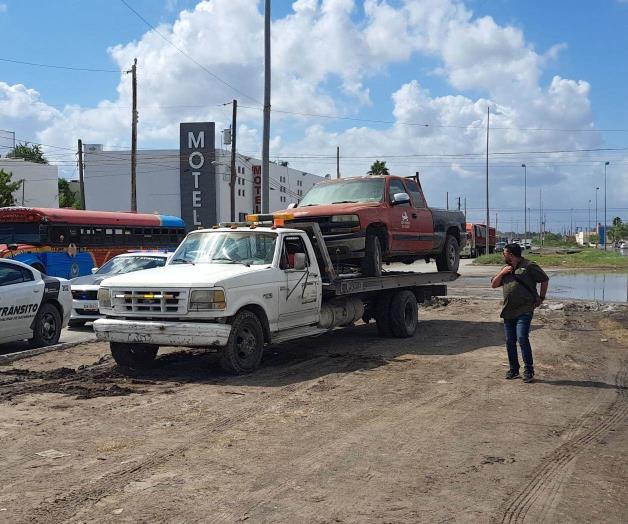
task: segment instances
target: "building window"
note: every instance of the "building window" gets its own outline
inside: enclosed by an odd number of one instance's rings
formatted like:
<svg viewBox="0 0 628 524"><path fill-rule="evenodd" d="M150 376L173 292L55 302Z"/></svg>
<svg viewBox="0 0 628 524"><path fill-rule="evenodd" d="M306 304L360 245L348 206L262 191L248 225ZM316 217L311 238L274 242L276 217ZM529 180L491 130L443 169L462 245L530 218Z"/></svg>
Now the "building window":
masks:
<svg viewBox="0 0 628 524"><path fill-rule="evenodd" d="M243 188L242 193L243 198L245 195L245 191Z"/></svg>
<svg viewBox="0 0 628 524"><path fill-rule="evenodd" d="M297 192L298 196L302 196L303 192L302 194L302 190L297 190Z"/></svg>

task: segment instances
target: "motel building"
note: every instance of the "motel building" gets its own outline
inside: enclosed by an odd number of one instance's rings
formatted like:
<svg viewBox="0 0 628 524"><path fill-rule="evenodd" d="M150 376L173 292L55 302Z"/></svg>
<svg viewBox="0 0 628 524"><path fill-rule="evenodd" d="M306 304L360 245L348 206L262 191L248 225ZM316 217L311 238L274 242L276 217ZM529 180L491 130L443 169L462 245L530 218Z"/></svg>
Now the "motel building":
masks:
<svg viewBox="0 0 628 524"><path fill-rule="evenodd" d="M181 216L189 230L230 221L230 182L231 150L215 148L215 124L211 121L206 123L180 123L180 148L168 150L138 150L137 155L136 182L138 212ZM130 179L131 150L106 150L100 144L84 144L84 177L86 208L90 210L121 211L130 209L131 184ZM270 176L270 211L285 209L289 204L298 202L307 191L325 178L270 162L269 166ZM261 211L261 160L237 153L236 162L235 203L237 220L244 220L247 214Z"/></svg>

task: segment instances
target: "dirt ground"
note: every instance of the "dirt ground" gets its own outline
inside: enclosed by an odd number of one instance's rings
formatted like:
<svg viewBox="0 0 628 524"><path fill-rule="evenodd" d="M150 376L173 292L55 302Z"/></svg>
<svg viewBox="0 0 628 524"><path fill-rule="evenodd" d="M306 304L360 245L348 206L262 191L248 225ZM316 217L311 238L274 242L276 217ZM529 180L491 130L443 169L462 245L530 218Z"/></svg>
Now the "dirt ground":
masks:
<svg viewBox="0 0 628 524"><path fill-rule="evenodd" d="M259 371L247 377L224 376L207 353L165 350L153 370L130 377L120 374L103 343L86 344L21 360L0 368L0 456L2 467L0 522L280 522L349 523L466 522L628 522L628 346L627 312L545 311L534 316L532 338L538 378L534 384L504 380L506 358L497 300L455 299L448 304L421 308L420 331L409 340L378 339L374 325L361 325L316 338L269 348Z"/></svg>

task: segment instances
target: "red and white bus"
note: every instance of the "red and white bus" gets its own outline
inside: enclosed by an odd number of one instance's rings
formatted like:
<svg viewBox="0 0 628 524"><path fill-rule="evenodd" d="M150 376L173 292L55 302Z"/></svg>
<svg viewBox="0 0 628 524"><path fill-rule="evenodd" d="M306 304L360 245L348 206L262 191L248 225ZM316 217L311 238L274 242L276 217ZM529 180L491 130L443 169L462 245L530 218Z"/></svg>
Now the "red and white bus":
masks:
<svg viewBox="0 0 628 524"><path fill-rule="evenodd" d="M179 217L125 212L88 211L70 209L5 207L0 209L0 258L11 258L23 262L48 275L71 278L91 273L92 268L100 266L112 257L130 250L174 250L185 236L185 224Z"/></svg>

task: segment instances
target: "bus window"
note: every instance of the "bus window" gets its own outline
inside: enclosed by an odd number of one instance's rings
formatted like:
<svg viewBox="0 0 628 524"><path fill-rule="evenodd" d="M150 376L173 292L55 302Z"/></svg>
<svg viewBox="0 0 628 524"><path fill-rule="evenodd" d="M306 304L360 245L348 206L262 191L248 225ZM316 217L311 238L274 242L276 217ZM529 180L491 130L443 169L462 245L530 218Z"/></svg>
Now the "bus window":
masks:
<svg viewBox="0 0 628 524"><path fill-rule="evenodd" d="M68 243L68 228L64 227L56 226L52 226L50 234L50 240L52 244L59 244L63 245Z"/></svg>

